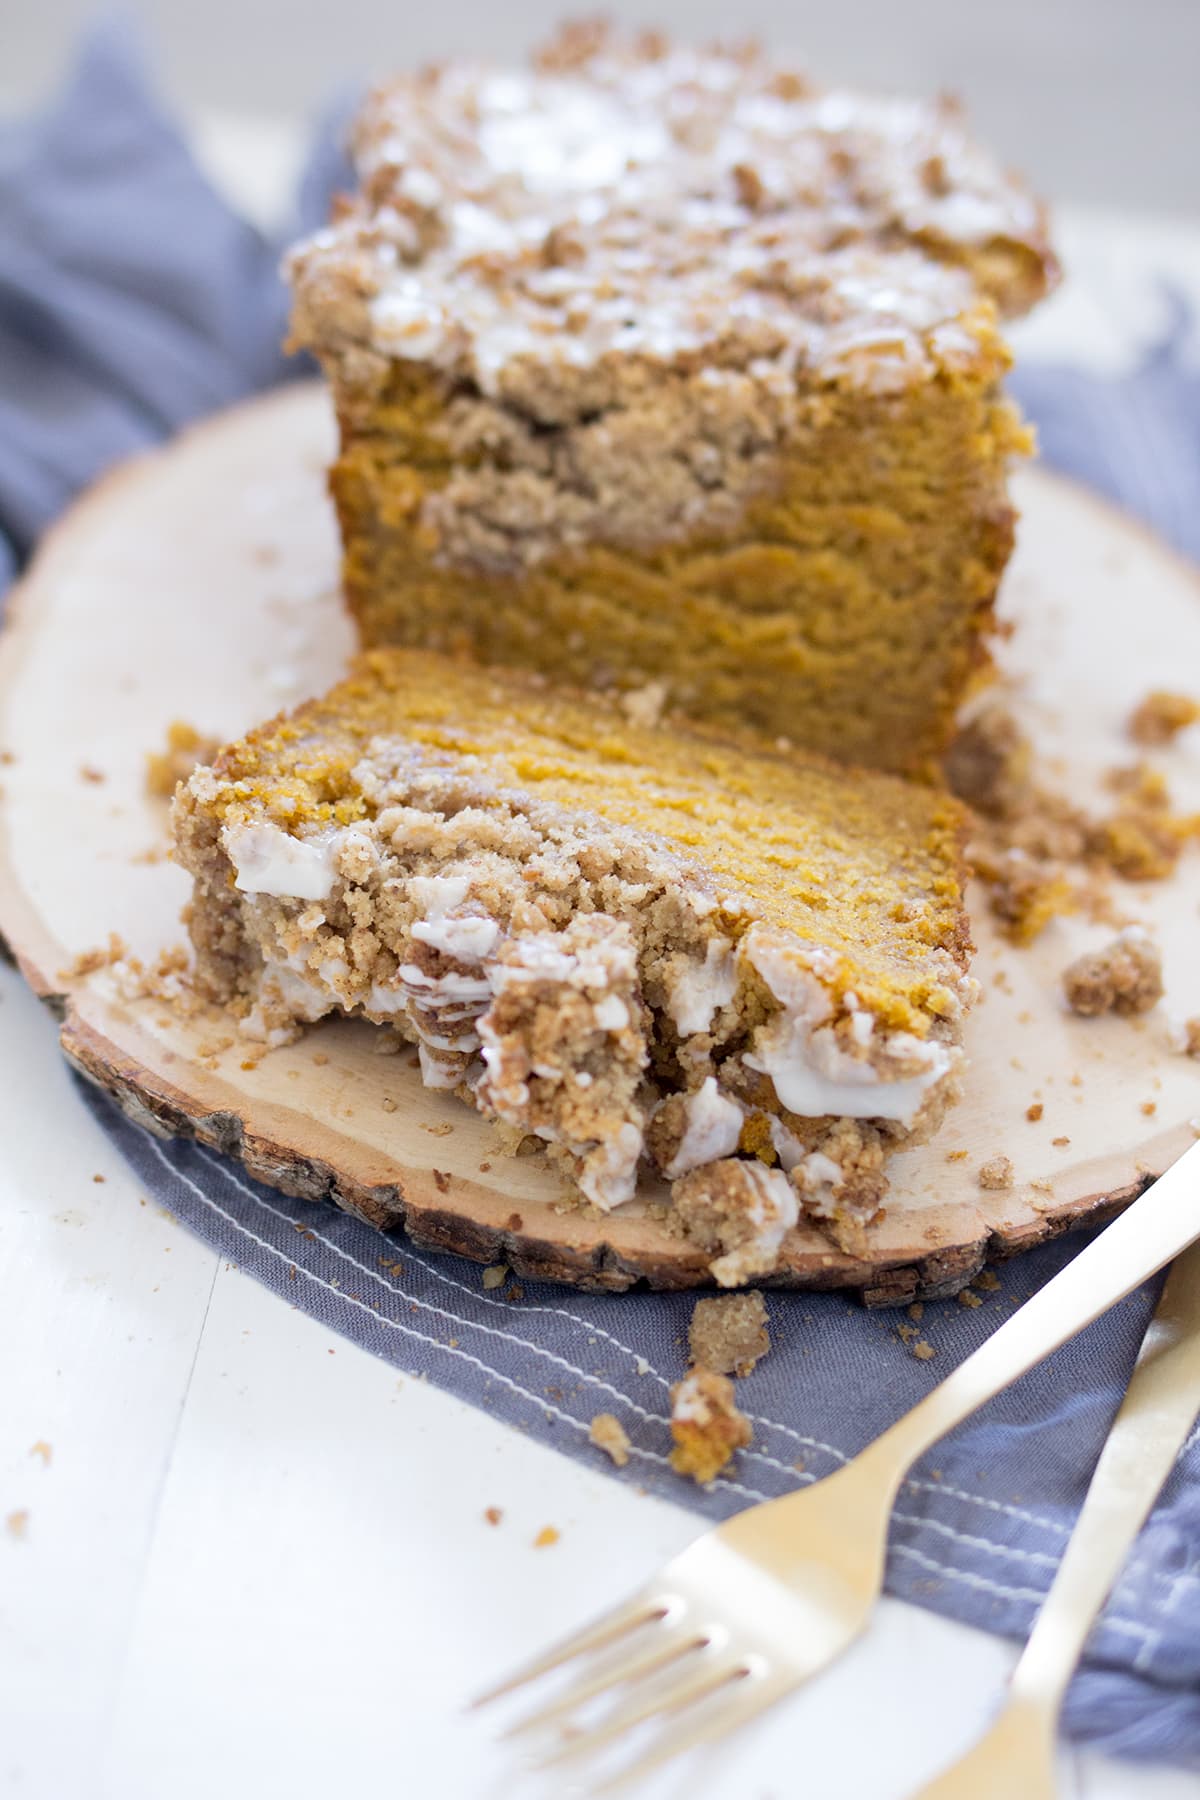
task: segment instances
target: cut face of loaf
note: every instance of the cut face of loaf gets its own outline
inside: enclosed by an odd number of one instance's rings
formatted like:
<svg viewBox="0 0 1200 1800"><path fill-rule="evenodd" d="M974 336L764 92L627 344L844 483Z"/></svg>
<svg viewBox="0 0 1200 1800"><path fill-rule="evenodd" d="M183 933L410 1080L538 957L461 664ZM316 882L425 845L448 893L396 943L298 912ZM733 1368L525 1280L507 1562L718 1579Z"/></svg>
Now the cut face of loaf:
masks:
<svg viewBox="0 0 1200 1800"><path fill-rule="evenodd" d="M946 747L956 709L986 660L994 596L1013 541L1007 469L1030 440L1002 389L1009 358L995 316L1027 309L1056 278L1041 208L966 132L956 108L831 91L754 51L699 50L603 31L570 31L525 71L453 63L380 87L365 105L353 138L360 190L331 224L292 253L293 340L319 357L336 405L342 443L330 478L343 532L345 587L365 642L468 653L580 686L652 691L670 711L882 768L918 767Z"/></svg>
<svg viewBox="0 0 1200 1800"><path fill-rule="evenodd" d="M176 855L196 880L190 925L204 987L242 1016L246 1031L276 1043L331 1012L363 1017L416 1045L425 1082L457 1091L519 1141L540 1140L584 1202L606 1210L629 1203L644 1172L670 1183L673 1222L706 1247L717 1279L733 1283L769 1271L801 1210L850 1244L879 1206L888 1151L935 1126L955 1089L969 943L962 903L959 809L942 794L888 777L738 750L711 738L630 725L616 710L430 656L380 651L329 695L233 744L180 788L175 807Z"/></svg>

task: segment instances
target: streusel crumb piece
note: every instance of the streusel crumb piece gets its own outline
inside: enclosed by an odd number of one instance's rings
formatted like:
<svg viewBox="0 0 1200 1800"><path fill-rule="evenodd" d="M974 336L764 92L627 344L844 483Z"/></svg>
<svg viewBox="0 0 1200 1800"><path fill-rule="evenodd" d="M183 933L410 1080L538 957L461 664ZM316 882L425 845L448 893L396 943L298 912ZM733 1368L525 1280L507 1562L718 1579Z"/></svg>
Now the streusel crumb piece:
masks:
<svg viewBox="0 0 1200 1800"><path fill-rule="evenodd" d="M1138 743L1149 745L1160 745L1170 742L1179 732L1200 720L1200 702L1190 697L1166 690L1155 690L1146 695L1131 715L1128 724L1129 735Z"/></svg>
<svg viewBox="0 0 1200 1800"><path fill-rule="evenodd" d="M945 774L952 792L978 812L990 818L1011 818L1023 809L1031 796L1032 750L1029 741L1006 706L998 700L987 704L968 722L961 727L945 758Z"/></svg>
<svg viewBox="0 0 1200 1800"><path fill-rule="evenodd" d="M701 1298L695 1305L689 1326L689 1350L692 1363L697 1367L721 1374L747 1376L770 1347L767 1310L761 1291L751 1290L725 1295Z"/></svg>
<svg viewBox="0 0 1200 1800"><path fill-rule="evenodd" d="M1125 1016L1149 1011L1162 998L1163 986L1161 954L1142 928L1131 925L1101 950L1081 956L1063 972L1063 987L1068 1004L1075 1013L1088 1017L1114 1012Z"/></svg>
<svg viewBox="0 0 1200 1800"><path fill-rule="evenodd" d="M982 1164L978 1171L978 1181L981 1188L994 1190L1009 1189L1013 1183L1014 1171L1011 1159L1003 1155L997 1155Z"/></svg>
<svg viewBox="0 0 1200 1800"><path fill-rule="evenodd" d="M669 1460L677 1473L691 1477L699 1484L707 1484L729 1464L736 1450L751 1442L751 1425L735 1405L733 1384L726 1376L697 1368L672 1388L671 1434L675 1443Z"/></svg>
<svg viewBox="0 0 1200 1800"><path fill-rule="evenodd" d="M675 1213L684 1232L712 1258L708 1266L714 1279L723 1287L733 1287L775 1268L782 1239L797 1222L799 1207L797 1192L783 1170L765 1168L761 1163L728 1159L694 1170L672 1184Z"/></svg>
<svg viewBox="0 0 1200 1800"><path fill-rule="evenodd" d="M589 1438L592 1443L607 1454L615 1465L622 1467L628 1463L630 1454L630 1440L619 1420L612 1413L601 1413L592 1418L589 1429Z"/></svg>
<svg viewBox="0 0 1200 1800"><path fill-rule="evenodd" d="M175 720L168 726L164 750L146 754L145 788L149 797L170 800L179 782L186 779L198 765L211 762L220 748L221 739L201 733L187 722Z"/></svg>

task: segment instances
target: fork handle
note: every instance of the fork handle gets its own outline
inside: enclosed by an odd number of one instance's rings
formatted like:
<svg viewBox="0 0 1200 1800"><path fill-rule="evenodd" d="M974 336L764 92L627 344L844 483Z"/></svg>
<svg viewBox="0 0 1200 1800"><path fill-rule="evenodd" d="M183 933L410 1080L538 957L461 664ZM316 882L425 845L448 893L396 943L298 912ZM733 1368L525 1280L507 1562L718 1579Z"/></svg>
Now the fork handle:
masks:
<svg viewBox="0 0 1200 1800"><path fill-rule="evenodd" d="M1200 1142L1189 1149L1147 1191L1026 1302L939 1385L863 1453L887 1467L897 1485L911 1464L950 1430L1164 1266L1200 1236Z"/></svg>
<svg viewBox="0 0 1200 1800"><path fill-rule="evenodd" d="M1094 1472L1081 1512L1050 1590L1012 1678L1012 1692L1056 1714L1091 1627L1123 1567L1129 1548L1149 1513L1200 1410L1200 1245L1195 1245L1175 1262L1143 1344L1131 1380Z"/></svg>

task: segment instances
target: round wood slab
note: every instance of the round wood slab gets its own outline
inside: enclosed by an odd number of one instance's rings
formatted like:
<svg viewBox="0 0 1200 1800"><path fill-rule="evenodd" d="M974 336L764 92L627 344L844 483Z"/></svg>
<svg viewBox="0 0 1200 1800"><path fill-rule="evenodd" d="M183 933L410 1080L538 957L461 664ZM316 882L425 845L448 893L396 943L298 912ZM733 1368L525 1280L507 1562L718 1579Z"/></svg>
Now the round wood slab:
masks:
<svg viewBox="0 0 1200 1800"><path fill-rule="evenodd" d="M163 856L167 808L145 794L145 763L176 719L226 739L335 680L353 645L337 596L337 539L322 480L334 433L323 391L304 384L237 408L107 477L52 532L10 605L0 650L0 930L32 986L60 1011L67 1057L152 1131L190 1134L239 1158L254 1175L293 1194L334 1200L381 1227L403 1225L418 1244L509 1263L518 1273L607 1288L700 1285L704 1260L639 1210L638 1202L607 1218L564 1208L559 1180L538 1158L505 1158L489 1125L453 1097L423 1089L410 1057L373 1054L374 1027L333 1021L247 1068L245 1045L211 1054L220 1023L175 1017L160 999L125 999L111 969L76 977L70 967L115 931L142 960L184 940L179 920L189 883ZM863 1258L848 1257L804 1225L791 1234L777 1280L788 1285L857 1288L873 1304L955 1292L989 1256L1010 1254L1124 1205L1191 1143L1200 1106L1200 1065L1170 1050L1168 1019L1200 1012L1200 958L1196 954L1200 860L1192 857L1174 883L1129 893L1129 911L1152 926L1165 952L1169 1000L1144 1020L1077 1020L1060 1005L1057 976L1070 957L1109 934L1080 920L1057 921L1030 950L1012 950L976 906L977 971L987 995L968 1026L971 1067L963 1100L936 1141L892 1161L892 1191ZM1200 669L1200 577L1125 519L1070 484L1036 471L1018 478L1022 544L1005 583L1006 613L1020 625L1005 653L1026 722L1058 781L1082 797L1098 792L1104 769L1135 754L1121 729L1129 709L1151 686L1194 686ZM1181 806L1200 807L1200 732L1160 755ZM1016 1165L1012 1190L980 1191L978 1164L1002 1152Z"/></svg>

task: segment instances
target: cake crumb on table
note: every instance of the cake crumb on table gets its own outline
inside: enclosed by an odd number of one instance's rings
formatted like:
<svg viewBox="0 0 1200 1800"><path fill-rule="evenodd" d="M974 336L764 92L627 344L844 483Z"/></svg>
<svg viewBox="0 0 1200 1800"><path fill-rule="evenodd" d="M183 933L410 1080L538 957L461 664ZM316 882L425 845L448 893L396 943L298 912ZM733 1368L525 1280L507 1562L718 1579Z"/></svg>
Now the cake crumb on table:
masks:
<svg viewBox="0 0 1200 1800"><path fill-rule="evenodd" d="M1168 743L1181 731L1200 720L1200 701L1185 695L1165 690L1154 690L1146 695L1130 716L1127 729L1134 741L1147 745L1160 745Z"/></svg>
<svg viewBox="0 0 1200 1800"><path fill-rule="evenodd" d="M619 1467L626 1466L630 1457L630 1440L619 1420L612 1413L601 1413L592 1418L589 1429L589 1440L602 1451Z"/></svg>
<svg viewBox="0 0 1200 1800"><path fill-rule="evenodd" d="M29 1454L39 1458L45 1467L50 1467L53 1455L52 1446L46 1440L38 1440L31 1446Z"/></svg>
<svg viewBox="0 0 1200 1800"><path fill-rule="evenodd" d="M987 1292L994 1292L1000 1289L1001 1283L994 1271L988 1268L984 1268L974 1277L971 1285L977 1289Z"/></svg>
<svg viewBox="0 0 1200 1800"><path fill-rule="evenodd" d="M980 1165L977 1176L980 1187L991 1190L1000 1190L1010 1188L1013 1183L1014 1170L1011 1159L1004 1155L997 1155Z"/></svg>
<svg viewBox="0 0 1200 1800"><path fill-rule="evenodd" d="M1044 1105L1040 1102L1033 1102L1026 1110L1025 1116L1027 1121L1032 1122L1039 1122L1043 1118L1044 1112Z"/></svg>
<svg viewBox="0 0 1200 1800"><path fill-rule="evenodd" d="M770 1348L767 1308L759 1289L701 1298L694 1307L689 1326L689 1352L693 1365L720 1374L746 1376Z"/></svg>
<svg viewBox="0 0 1200 1800"><path fill-rule="evenodd" d="M917 1338L909 1347L911 1355L920 1360L930 1360L936 1355L935 1347L923 1338Z"/></svg>
<svg viewBox="0 0 1200 1800"><path fill-rule="evenodd" d="M1114 1012L1125 1016L1149 1011L1163 997L1162 956L1141 926L1129 926L1099 951L1085 953L1068 966L1062 977L1064 994L1070 1009L1080 1016L1092 1017Z"/></svg>
<svg viewBox="0 0 1200 1800"><path fill-rule="evenodd" d="M509 1271L506 1264L502 1263L485 1267L482 1273L482 1286L488 1290L502 1286L508 1275Z"/></svg>
<svg viewBox="0 0 1200 1800"><path fill-rule="evenodd" d="M9 1535L16 1539L21 1540L26 1537L30 1515L28 1509L17 1509L8 1514L5 1521L6 1529Z"/></svg>
<svg viewBox="0 0 1200 1800"><path fill-rule="evenodd" d="M1186 1019L1179 1028L1176 1038L1176 1047L1180 1053L1192 1058L1200 1060L1200 1015Z"/></svg>
<svg viewBox="0 0 1200 1800"><path fill-rule="evenodd" d="M502 1509L493 1505L485 1508L483 1515L486 1522L492 1526L498 1526L503 1518L503 1514Z"/></svg>
<svg viewBox="0 0 1200 1800"><path fill-rule="evenodd" d="M533 1547L538 1549L553 1546L560 1541L561 1533L557 1528L551 1525L546 1525L540 1529L533 1541Z"/></svg>
<svg viewBox="0 0 1200 1800"><path fill-rule="evenodd" d="M735 1404L733 1383L726 1376L698 1367L672 1388L671 1432L674 1443L669 1460L675 1471L705 1486L730 1463L736 1450L751 1443L751 1425Z"/></svg>
<svg viewBox="0 0 1200 1800"><path fill-rule="evenodd" d="M979 1308L983 1303L979 1295L975 1293L968 1287L960 1290L956 1297L959 1304L968 1308Z"/></svg>

